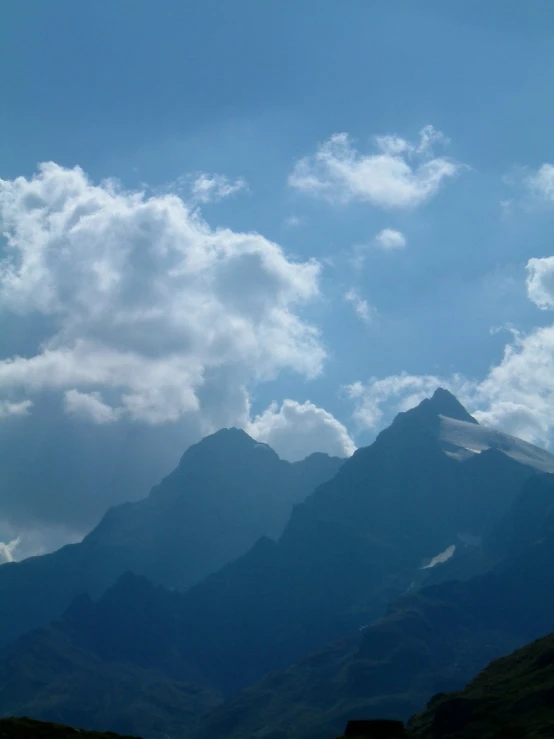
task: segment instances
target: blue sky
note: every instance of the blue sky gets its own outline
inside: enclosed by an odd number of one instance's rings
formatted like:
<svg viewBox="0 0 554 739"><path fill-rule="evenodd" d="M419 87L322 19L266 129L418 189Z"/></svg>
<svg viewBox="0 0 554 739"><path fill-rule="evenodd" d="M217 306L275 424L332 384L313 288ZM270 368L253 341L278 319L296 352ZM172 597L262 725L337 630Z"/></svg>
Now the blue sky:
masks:
<svg viewBox="0 0 554 739"><path fill-rule="evenodd" d="M111 503L140 495L173 465L185 446L221 424L241 425L291 459L317 449L343 454L371 440L393 415L442 384L452 388L480 419L541 444L549 444L554 407L552 318L554 287L551 239L554 210L554 154L552 150L554 5L548 0L475 2L326 0L247 2L91 2L24 0L4 6L0 28L2 107L0 111L1 216L4 234L0 280L0 438L14 460L0 482L7 498L0 514L0 541L28 537L27 552L83 533ZM71 231L83 213L95 214L88 226ZM61 226L54 214L78 212Z"/></svg>

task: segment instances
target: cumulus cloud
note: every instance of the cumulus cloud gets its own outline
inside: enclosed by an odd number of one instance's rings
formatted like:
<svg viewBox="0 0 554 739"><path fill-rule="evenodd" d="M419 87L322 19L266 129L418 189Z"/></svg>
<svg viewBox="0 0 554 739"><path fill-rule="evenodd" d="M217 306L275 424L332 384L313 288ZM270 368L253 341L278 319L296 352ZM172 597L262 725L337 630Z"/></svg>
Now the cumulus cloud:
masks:
<svg viewBox="0 0 554 739"><path fill-rule="evenodd" d="M308 401L302 404L287 398L280 407L275 402L262 413L254 418L247 428L248 433L255 438L268 444L283 458L293 461L299 460L314 452L325 452L334 456L344 457L349 456L355 451L356 447L345 426L329 412Z"/></svg>
<svg viewBox="0 0 554 739"><path fill-rule="evenodd" d="M84 416L100 424L129 419L152 423L172 422L187 413L201 411L200 396L213 375L220 378L227 368L234 378L230 392L243 393L244 385L274 378L284 367L311 378L320 372L325 355L317 330L300 316L303 304L318 298L320 265L313 260L301 262L289 259L280 246L255 233L237 233L225 228L212 230L199 214L175 194L151 195L126 191L110 180L94 185L79 167L69 169L46 162L34 177L0 181L0 217L6 240L5 258L0 262L0 311L49 317L50 332L29 356L13 356L0 361L0 388L32 395L46 390L61 393L67 413ZM195 187L203 198L231 192L236 185L203 175Z"/></svg>
<svg viewBox="0 0 554 739"><path fill-rule="evenodd" d="M361 298L355 289L352 288L345 293L344 298L347 302L351 303L357 316L365 323L369 323L373 320L374 314L374 310L365 299Z"/></svg>
<svg viewBox="0 0 554 739"><path fill-rule="evenodd" d="M527 293L530 300L543 310L554 308L554 256L540 259L534 258L529 260L526 267L527 271Z"/></svg>
<svg viewBox="0 0 554 739"><path fill-rule="evenodd" d="M391 250L404 248L406 245L406 237L399 231L387 228L385 228L378 233L375 238L376 245L385 250Z"/></svg>
<svg viewBox="0 0 554 739"><path fill-rule="evenodd" d="M444 147L447 141L443 134L430 126L426 126L419 132L419 140L414 143L394 135L378 136L374 138L375 152L365 154L358 151L347 133L336 133L319 146L315 154L299 159L289 177L289 185L299 191L335 203L366 202L385 209L407 209L419 206L435 196L444 182L458 174L462 166L443 156L434 156L433 145Z"/></svg>
<svg viewBox="0 0 554 739"><path fill-rule="evenodd" d="M477 387L477 410L475 415L478 420L535 443L547 445L554 423L554 325L533 330L527 335L514 333L512 343L507 345L501 362L490 370L487 376Z"/></svg>

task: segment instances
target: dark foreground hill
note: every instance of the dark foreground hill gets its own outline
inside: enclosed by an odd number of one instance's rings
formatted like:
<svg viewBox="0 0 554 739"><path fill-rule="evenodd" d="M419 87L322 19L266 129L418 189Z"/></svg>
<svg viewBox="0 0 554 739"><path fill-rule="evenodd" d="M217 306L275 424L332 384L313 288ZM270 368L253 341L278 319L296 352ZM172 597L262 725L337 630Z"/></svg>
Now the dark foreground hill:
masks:
<svg viewBox="0 0 554 739"><path fill-rule="evenodd" d="M238 429L224 429L188 449L175 470L150 492L146 499L117 506L109 511L100 523L81 543L65 547L54 553L0 566L0 644L6 644L24 632L60 616L76 596L85 591L96 598L126 571L131 570L165 586L184 590L247 551L260 536L279 537L294 505L304 500L314 488L334 475L344 460L316 453L300 462L290 463L283 460L267 445L258 443Z"/></svg>
<svg viewBox="0 0 554 739"><path fill-rule="evenodd" d="M63 725L42 722L26 718L8 718L6 719L0 719L0 739L76 739L77 736L80 739L140 739L136 737L122 736L116 735L110 732L90 732Z"/></svg>
<svg viewBox="0 0 554 739"><path fill-rule="evenodd" d="M495 661L483 671L464 689L456 693L437 695L428 705L425 711L411 720L409 726L410 735L418 739L551 739L554 735L554 633L543 638Z"/></svg>

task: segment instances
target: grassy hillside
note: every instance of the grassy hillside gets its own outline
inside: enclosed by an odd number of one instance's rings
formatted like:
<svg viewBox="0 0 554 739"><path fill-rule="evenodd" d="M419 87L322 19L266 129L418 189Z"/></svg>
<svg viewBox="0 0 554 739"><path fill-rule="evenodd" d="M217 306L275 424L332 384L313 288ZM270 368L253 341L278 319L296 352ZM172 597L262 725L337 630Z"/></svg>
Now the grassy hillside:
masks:
<svg viewBox="0 0 554 739"><path fill-rule="evenodd" d="M409 724L410 734L416 739L523 739L551 739L554 735L554 633L520 649L508 656L494 661L465 688L455 693L439 695L432 699L424 712L414 717Z"/></svg>

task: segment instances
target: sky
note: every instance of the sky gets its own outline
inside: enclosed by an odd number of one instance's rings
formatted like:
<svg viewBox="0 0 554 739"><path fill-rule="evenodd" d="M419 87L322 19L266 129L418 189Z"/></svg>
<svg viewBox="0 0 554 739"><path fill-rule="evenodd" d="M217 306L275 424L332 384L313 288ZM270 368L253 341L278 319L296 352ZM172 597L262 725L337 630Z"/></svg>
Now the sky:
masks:
<svg viewBox="0 0 554 739"><path fill-rule="evenodd" d="M420 1L308 0L163 1L11 0L0 9L0 445L0 561L23 558L81 538L113 503L140 498L174 466L187 446L223 426L240 426L291 461L318 450L343 456L368 443L398 412L414 405L440 385L453 391L478 420L548 448L554 438L554 259L551 240L554 217L554 6L550 0Z"/></svg>

